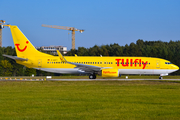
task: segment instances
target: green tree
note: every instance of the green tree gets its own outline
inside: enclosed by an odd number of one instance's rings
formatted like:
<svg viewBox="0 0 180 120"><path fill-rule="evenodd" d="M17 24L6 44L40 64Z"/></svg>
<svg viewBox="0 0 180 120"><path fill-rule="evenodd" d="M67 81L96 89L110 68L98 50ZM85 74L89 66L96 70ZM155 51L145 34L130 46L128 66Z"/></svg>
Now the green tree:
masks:
<svg viewBox="0 0 180 120"><path fill-rule="evenodd" d="M32 76L33 73L35 77L36 75L36 69L30 68L26 68L25 72L25 76Z"/></svg>
<svg viewBox="0 0 180 120"><path fill-rule="evenodd" d="M88 51L89 50L83 47L78 47L77 54L78 52L78 56L88 56L89 55Z"/></svg>
<svg viewBox="0 0 180 120"><path fill-rule="evenodd" d="M13 66L11 64L8 60L1 60L0 65L1 75L4 76L12 76L12 70Z"/></svg>

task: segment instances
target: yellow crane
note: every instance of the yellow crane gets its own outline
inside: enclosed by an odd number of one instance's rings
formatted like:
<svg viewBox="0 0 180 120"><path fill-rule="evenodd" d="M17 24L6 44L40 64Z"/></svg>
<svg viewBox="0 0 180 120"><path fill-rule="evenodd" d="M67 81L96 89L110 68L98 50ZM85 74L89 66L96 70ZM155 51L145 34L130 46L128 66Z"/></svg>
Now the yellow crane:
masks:
<svg viewBox="0 0 180 120"><path fill-rule="evenodd" d="M4 20L0 20L0 47L2 47L2 34L3 24L6 22Z"/></svg>
<svg viewBox="0 0 180 120"><path fill-rule="evenodd" d="M53 25L48 25L42 24L42 27L46 27L59 29L68 30L72 31L72 48L74 51L75 47L75 31L79 31L80 33L84 32L84 30L80 30L76 28L72 27L61 26Z"/></svg>

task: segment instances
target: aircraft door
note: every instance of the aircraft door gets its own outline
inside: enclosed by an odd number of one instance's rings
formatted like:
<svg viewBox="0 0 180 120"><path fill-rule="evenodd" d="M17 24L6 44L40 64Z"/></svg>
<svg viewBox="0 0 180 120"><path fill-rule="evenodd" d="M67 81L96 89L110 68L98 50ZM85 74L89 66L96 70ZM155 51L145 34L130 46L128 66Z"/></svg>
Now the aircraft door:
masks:
<svg viewBox="0 0 180 120"><path fill-rule="evenodd" d="M160 61L158 59L156 62L156 68L160 68Z"/></svg>
<svg viewBox="0 0 180 120"><path fill-rule="evenodd" d="M38 59L38 67L41 67L42 65L42 60L40 59Z"/></svg>

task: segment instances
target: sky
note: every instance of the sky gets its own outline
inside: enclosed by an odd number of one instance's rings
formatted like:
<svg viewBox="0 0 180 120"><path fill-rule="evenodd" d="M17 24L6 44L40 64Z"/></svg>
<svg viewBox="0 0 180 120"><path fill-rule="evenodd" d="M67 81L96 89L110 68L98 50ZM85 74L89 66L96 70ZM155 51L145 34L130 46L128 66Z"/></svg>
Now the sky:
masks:
<svg viewBox="0 0 180 120"><path fill-rule="evenodd" d="M43 24L63 26L74 27L78 29L82 29L86 30L82 33L78 32L75 33L75 48L82 47L89 48L98 45L98 46L117 43L121 46L135 42L139 39L146 41L155 41L160 40L164 42L168 42L171 40L175 41L180 40L180 0L1 0L1 9L0 20L5 20L6 24L17 25L19 28L31 42L35 46L47 46L51 45L62 46L66 46L70 50L72 45L71 42L71 31L51 28L44 27L40 26ZM3 28L3 40L2 42L3 46L14 46L10 30L9 28Z"/></svg>

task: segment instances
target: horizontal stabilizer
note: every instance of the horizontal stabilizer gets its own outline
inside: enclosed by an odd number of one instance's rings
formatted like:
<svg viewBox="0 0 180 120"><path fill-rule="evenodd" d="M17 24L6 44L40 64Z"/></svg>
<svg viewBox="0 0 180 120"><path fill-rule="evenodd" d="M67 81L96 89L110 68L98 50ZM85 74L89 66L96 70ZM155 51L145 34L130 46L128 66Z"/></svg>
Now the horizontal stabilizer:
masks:
<svg viewBox="0 0 180 120"><path fill-rule="evenodd" d="M16 60L27 61L29 59L21 58L16 56L12 56L3 54L4 57L6 57Z"/></svg>

